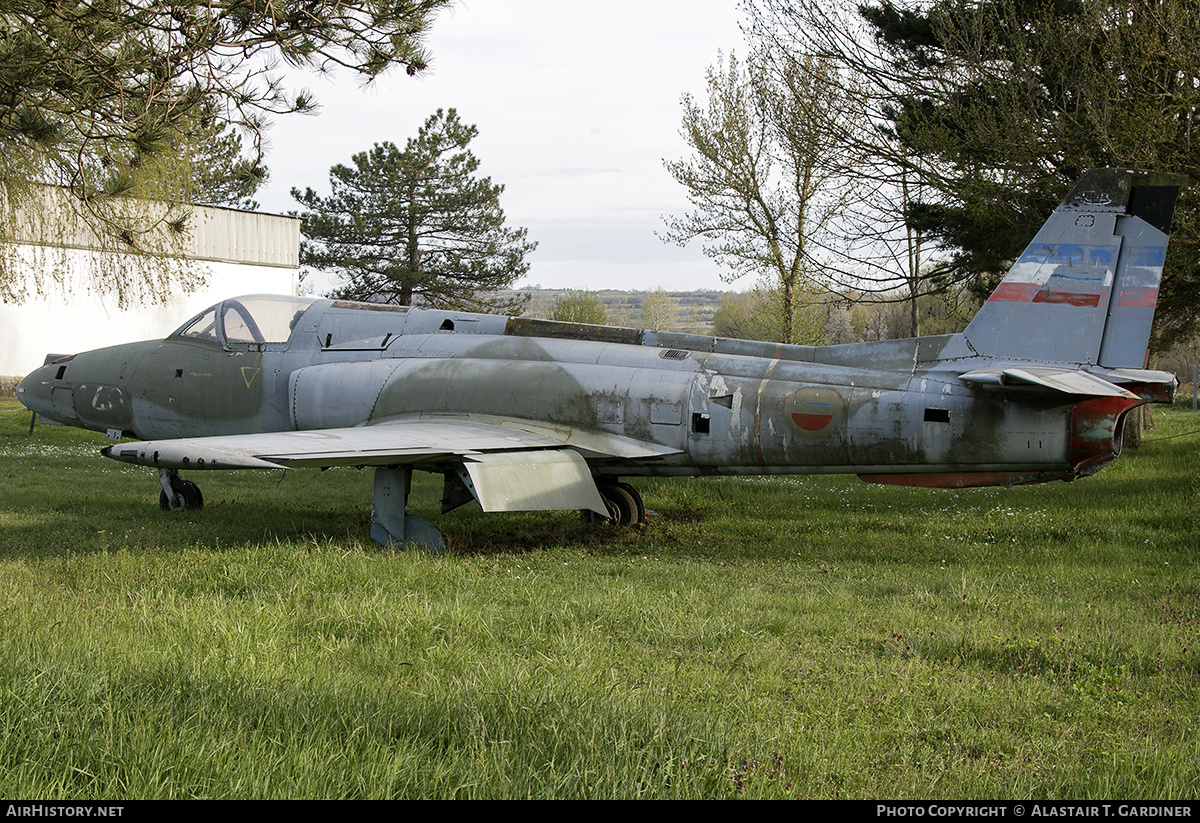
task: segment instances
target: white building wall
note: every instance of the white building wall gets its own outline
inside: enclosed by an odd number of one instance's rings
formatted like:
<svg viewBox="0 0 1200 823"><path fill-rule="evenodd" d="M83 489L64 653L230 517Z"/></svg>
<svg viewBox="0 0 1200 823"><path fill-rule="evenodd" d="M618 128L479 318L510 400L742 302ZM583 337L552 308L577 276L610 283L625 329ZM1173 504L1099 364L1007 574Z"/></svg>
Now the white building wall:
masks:
<svg viewBox="0 0 1200 823"><path fill-rule="evenodd" d="M194 264L207 275L205 285L191 293L174 292L165 303L119 308L114 296L88 292L86 285L75 284L67 288L52 287L47 296L32 296L20 304L0 304L0 376L23 376L41 365L48 353L67 354L118 344L164 337L204 309L226 298L247 294L297 294L299 269L225 262L202 261ZM70 254L84 257L95 252L74 251Z"/></svg>
<svg viewBox="0 0 1200 823"><path fill-rule="evenodd" d="M203 275L203 285L191 292L175 289L165 302L134 304L121 309L115 296L94 288L93 281L121 258L119 254L95 250L97 244L81 229L68 238L40 236L50 232L33 221L19 233L33 242L16 248L26 270L27 296L21 303L0 303L0 377L23 376L44 363L47 353L67 354L134 341L162 338L204 309L224 299L247 294L297 294L299 286L299 219L207 206L191 206L189 241L182 254L190 271ZM34 286L35 276L48 258L58 259L64 283ZM46 195L53 201L52 189Z"/></svg>

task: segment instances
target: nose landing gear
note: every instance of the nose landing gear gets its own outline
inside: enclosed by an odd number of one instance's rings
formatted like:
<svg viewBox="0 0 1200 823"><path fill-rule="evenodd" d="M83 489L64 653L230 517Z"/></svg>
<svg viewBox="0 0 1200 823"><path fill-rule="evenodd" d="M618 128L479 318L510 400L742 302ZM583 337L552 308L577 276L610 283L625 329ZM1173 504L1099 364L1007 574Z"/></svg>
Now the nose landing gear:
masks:
<svg viewBox="0 0 1200 823"><path fill-rule="evenodd" d="M175 469L159 469L159 481L162 489L160 493L159 506L164 511L179 511L191 509L199 509L203 507L203 498L199 488L195 483L181 478Z"/></svg>

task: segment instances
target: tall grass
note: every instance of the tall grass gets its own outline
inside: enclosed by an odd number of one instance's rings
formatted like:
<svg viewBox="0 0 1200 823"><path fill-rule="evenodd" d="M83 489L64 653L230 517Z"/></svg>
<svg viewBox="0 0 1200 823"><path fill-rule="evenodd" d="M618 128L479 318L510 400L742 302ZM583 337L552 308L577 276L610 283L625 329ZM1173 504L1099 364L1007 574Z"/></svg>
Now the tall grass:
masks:
<svg viewBox="0 0 1200 823"><path fill-rule="evenodd" d="M102 437L30 423L11 402L0 406L0 792L13 798L560 797L1190 798L1200 793L1200 578L1196 563L1200 494L1195 458L1200 416L1162 411L1146 444L1088 480L1024 488L947 491L876 487L848 478L747 478L635 481L655 515L641 532L595 528L571 513L438 514L439 483L419 483L413 508L442 527L451 549L442 555L383 551L368 540L370 472L211 473L199 476L207 506L181 516L159 512L154 474L96 457Z"/></svg>

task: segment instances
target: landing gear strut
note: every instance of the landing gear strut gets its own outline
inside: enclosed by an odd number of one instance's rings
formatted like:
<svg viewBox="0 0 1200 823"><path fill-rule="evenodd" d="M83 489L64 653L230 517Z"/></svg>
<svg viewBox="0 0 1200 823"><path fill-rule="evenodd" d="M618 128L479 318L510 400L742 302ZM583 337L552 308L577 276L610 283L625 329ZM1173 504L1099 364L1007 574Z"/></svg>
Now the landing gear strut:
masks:
<svg viewBox="0 0 1200 823"><path fill-rule="evenodd" d="M598 490L609 513L608 519L592 511L584 511L584 517L587 522L608 524L620 526L643 526L646 522L646 512L644 504L638 492L629 484L614 481L598 483Z"/></svg>
<svg viewBox="0 0 1200 823"><path fill-rule="evenodd" d="M175 469L159 469L159 481L162 488L159 501L160 510L169 511L178 511L192 509L199 509L203 507L203 498L199 488L195 483L181 478Z"/></svg>
<svg viewBox="0 0 1200 823"><path fill-rule="evenodd" d="M428 519L406 513L406 502L411 489L412 468L407 466L394 467L377 467L375 473L370 537L385 547L397 548L410 544L436 552L446 547L442 535Z"/></svg>

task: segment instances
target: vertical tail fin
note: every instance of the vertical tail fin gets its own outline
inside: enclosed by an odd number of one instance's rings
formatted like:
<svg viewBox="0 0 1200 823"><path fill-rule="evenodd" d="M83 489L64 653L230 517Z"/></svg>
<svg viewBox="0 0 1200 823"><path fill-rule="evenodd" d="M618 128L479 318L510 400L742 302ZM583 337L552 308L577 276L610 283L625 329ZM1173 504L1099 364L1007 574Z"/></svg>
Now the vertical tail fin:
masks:
<svg viewBox="0 0 1200 823"><path fill-rule="evenodd" d="M1119 368L1144 368L1176 196L1187 179L1177 175L1119 169L1098 169L1085 174L1056 209L963 333L970 347L982 356L1006 359L1048 361Z"/></svg>

